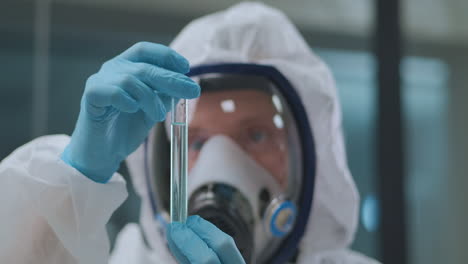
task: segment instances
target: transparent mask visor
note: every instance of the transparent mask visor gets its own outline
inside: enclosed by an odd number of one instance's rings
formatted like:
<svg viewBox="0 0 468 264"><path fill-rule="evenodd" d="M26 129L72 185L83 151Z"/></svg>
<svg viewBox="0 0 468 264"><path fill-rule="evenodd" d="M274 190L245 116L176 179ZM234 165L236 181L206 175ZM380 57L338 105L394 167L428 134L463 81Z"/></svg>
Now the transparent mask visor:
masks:
<svg viewBox="0 0 468 264"><path fill-rule="evenodd" d="M299 141L294 120L285 101L274 84L264 77L256 76L229 74L208 74L193 78L201 85L202 95L191 103L188 113L188 173L195 166L198 156L204 145L212 136L223 135L233 140L239 147L262 167L267 170L287 194L291 199L295 200L296 189L300 182L301 165Z"/></svg>

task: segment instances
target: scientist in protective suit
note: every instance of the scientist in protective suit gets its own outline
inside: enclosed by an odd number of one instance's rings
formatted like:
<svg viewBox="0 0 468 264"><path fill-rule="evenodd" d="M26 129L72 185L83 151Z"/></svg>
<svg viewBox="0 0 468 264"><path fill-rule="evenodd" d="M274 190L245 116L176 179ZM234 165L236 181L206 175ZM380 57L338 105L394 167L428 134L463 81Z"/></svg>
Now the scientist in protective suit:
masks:
<svg viewBox="0 0 468 264"><path fill-rule="evenodd" d="M189 24L171 44L171 48L151 43L139 43L107 62L87 81L76 126L71 137L61 135L41 137L19 148L0 164L0 219L0 263L84 263L138 264L155 263L371 263L377 262L349 249L357 226L359 197L347 166L341 127L340 107L330 70L310 49L291 22L279 11L258 3L242 3L227 10L200 18ZM169 223L169 148L170 120L166 119L172 98L191 98L188 119L188 208L190 216L186 223ZM118 236L114 250L111 254L105 227L111 215L127 197L125 181L116 171L124 159L142 202L140 224L127 224Z"/></svg>

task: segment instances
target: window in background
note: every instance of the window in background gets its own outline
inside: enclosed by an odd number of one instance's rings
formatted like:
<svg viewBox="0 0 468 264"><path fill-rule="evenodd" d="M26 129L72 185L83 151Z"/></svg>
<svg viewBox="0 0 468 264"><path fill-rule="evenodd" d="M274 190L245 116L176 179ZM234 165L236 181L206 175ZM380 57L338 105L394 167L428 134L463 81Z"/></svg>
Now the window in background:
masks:
<svg viewBox="0 0 468 264"><path fill-rule="evenodd" d="M468 33L466 25L468 24L468 1L462 0L431 1L410 0L401 2L402 26L405 48L410 52L421 57L408 59L403 63L405 120L407 143L406 149L407 153L407 179L406 184L409 263L419 264L452 263L467 263L468 255L468 229L465 225L468 221L467 193L468 185L468 124L467 120L468 108ZM421 59L423 57L434 59Z"/></svg>
<svg viewBox="0 0 468 264"><path fill-rule="evenodd" d="M0 119L1 123L0 130L0 161L14 150L28 141L32 139L31 129L32 111L31 106L32 98L31 94L32 90L32 58L33 52L32 48L33 32L32 21L33 3L18 1L14 1L6 8L0 7L0 58L2 63L0 63Z"/></svg>
<svg viewBox="0 0 468 264"><path fill-rule="evenodd" d="M409 57L404 59L402 65L402 93L406 146L405 150L406 157L406 200L409 255L408 263L420 264L439 263L454 263L446 260L445 250L450 244L446 237L446 231L451 218L450 209L447 198L450 194L447 178L448 160L448 99L449 95L448 82L448 66L441 60L426 58Z"/></svg>

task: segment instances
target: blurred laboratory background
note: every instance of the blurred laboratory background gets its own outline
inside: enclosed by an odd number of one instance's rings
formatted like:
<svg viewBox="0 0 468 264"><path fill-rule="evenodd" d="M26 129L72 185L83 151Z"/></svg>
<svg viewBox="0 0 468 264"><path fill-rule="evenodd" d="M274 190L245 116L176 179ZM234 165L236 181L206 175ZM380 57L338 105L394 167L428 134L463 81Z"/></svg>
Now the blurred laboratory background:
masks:
<svg viewBox="0 0 468 264"><path fill-rule="evenodd" d="M343 120L349 164L361 195L360 223L353 249L388 263L413 264L468 263L468 227L468 159L468 15L468 1L464 0L327 0L264 0L268 4L283 10L298 27L311 47L329 66L334 74L342 104ZM167 44L192 19L227 7L239 1L198 0L193 2L180 0L0 0L0 159L4 158L17 147L38 136L59 133L71 134L79 111L79 102L87 77L97 71L102 63L140 40ZM108 227L111 237L128 221L138 221L138 200L132 192L130 198L115 215Z"/></svg>

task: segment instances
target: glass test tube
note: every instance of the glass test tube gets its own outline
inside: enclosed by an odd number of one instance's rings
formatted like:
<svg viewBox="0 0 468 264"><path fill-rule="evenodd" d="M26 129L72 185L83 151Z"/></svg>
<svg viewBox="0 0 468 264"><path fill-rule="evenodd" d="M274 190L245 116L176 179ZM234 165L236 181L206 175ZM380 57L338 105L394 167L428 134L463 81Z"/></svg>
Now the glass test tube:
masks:
<svg viewBox="0 0 468 264"><path fill-rule="evenodd" d="M175 221L180 222L185 222L187 217L187 136L187 100L181 98L177 104L177 99L172 99L171 128L171 180L170 189L170 214L171 222Z"/></svg>

